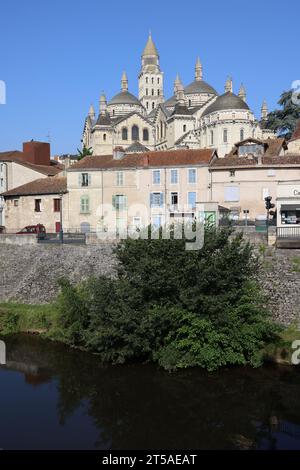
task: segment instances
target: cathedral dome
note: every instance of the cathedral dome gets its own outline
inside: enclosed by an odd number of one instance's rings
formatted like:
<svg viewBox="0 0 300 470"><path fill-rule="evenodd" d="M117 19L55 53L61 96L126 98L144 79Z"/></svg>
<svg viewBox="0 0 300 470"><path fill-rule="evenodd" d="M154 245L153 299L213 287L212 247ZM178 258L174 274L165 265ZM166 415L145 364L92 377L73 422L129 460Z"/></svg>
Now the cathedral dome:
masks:
<svg viewBox="0 0 300 470"><path fill-rule="evenodd" d="M202 117L210 114L214 112L225 110L248 110L250 109L246 102L242 99L233 93L229 91L224 94L220 96L203 112Z"/></svg>
<svg viewBox="0 0 300 470"><path fill-rule="evenodd" d="M108 105L126 104L130 104L137 105L141 106L141 104L137 97L136 97L132 94L126 90L123 90L112 98Z"/></svg>
<svg viewBox="0 0 300 470"><path fill-rule="evenodd" d="M194 94L211 94L218 95L218 94L215 89L206 82L202 80L194 80L193 82L188 85L184 88L184 93L185 95Z"/></svg>

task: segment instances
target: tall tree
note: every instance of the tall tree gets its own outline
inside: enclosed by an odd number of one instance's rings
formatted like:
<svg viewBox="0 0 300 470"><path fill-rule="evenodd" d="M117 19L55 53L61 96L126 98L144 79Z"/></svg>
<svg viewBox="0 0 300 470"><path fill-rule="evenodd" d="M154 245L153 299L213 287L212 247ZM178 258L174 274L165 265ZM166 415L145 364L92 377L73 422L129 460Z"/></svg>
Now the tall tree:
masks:
<svg viewBox="0 0 300 470"><path fill-rule="evenodd" d="M261 121L262 127L274 130L278 136L283 137L290 139L296 126L297 121L300 119L300 107L292 98L295 91L291 90L289 91L285 91L282 93L278 103L281 107L281 109L277 109L273 111L268 114L267 120ZM300 95L299 93L298 98L299 102Z"/></svg>

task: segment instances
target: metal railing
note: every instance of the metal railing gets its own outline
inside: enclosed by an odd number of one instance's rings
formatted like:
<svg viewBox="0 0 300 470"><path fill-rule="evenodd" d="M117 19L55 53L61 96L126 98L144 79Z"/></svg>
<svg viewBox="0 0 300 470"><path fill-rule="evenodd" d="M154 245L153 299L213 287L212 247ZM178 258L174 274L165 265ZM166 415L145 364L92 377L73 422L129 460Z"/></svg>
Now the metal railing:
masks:
<svg viewBox="0 0 300 470"><path fill-rule="evenodd" d="M300 241L300 226L298 227L277 227L277 239L299 239Z"/></svg>

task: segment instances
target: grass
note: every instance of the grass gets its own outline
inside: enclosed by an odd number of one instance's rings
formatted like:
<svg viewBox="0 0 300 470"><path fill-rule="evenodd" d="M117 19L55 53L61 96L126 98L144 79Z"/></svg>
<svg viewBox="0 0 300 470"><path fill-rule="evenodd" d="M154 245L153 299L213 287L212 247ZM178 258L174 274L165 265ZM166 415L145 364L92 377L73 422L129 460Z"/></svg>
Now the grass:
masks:
<svg viewBox="0 0 300 470"><path fill-rule="evenodd" d="M57 314L57 312L55 304L40 304L34 305L8 302L6 303L0 303L0 333L4 335L9 334L22 332L41 333L47 332L55 322Z"/></svg>
<svg viewBox="0 0 300 470"><path fill-rule="evenodd" d="M294 256L292 259L292 271L295 272L300 272L300 257L298 256Z"/></svg>

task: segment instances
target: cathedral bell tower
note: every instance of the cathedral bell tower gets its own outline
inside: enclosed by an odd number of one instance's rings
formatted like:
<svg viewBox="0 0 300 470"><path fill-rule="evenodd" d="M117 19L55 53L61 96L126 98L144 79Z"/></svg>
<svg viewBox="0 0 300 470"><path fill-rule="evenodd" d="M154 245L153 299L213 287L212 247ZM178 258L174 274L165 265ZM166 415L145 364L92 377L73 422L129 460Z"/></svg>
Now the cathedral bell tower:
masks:
<svg viewBox="0 0 300 470"><path fill-rule="evenodd" d="M156 108L158 104L164 102L163 89L163 72L161 72L159 64L159 55L155 45L152 39L151 33L149 33L148 40L142 55L142 65L139 77L139 99L146 109L147 113L149 113Z"/></svg>

